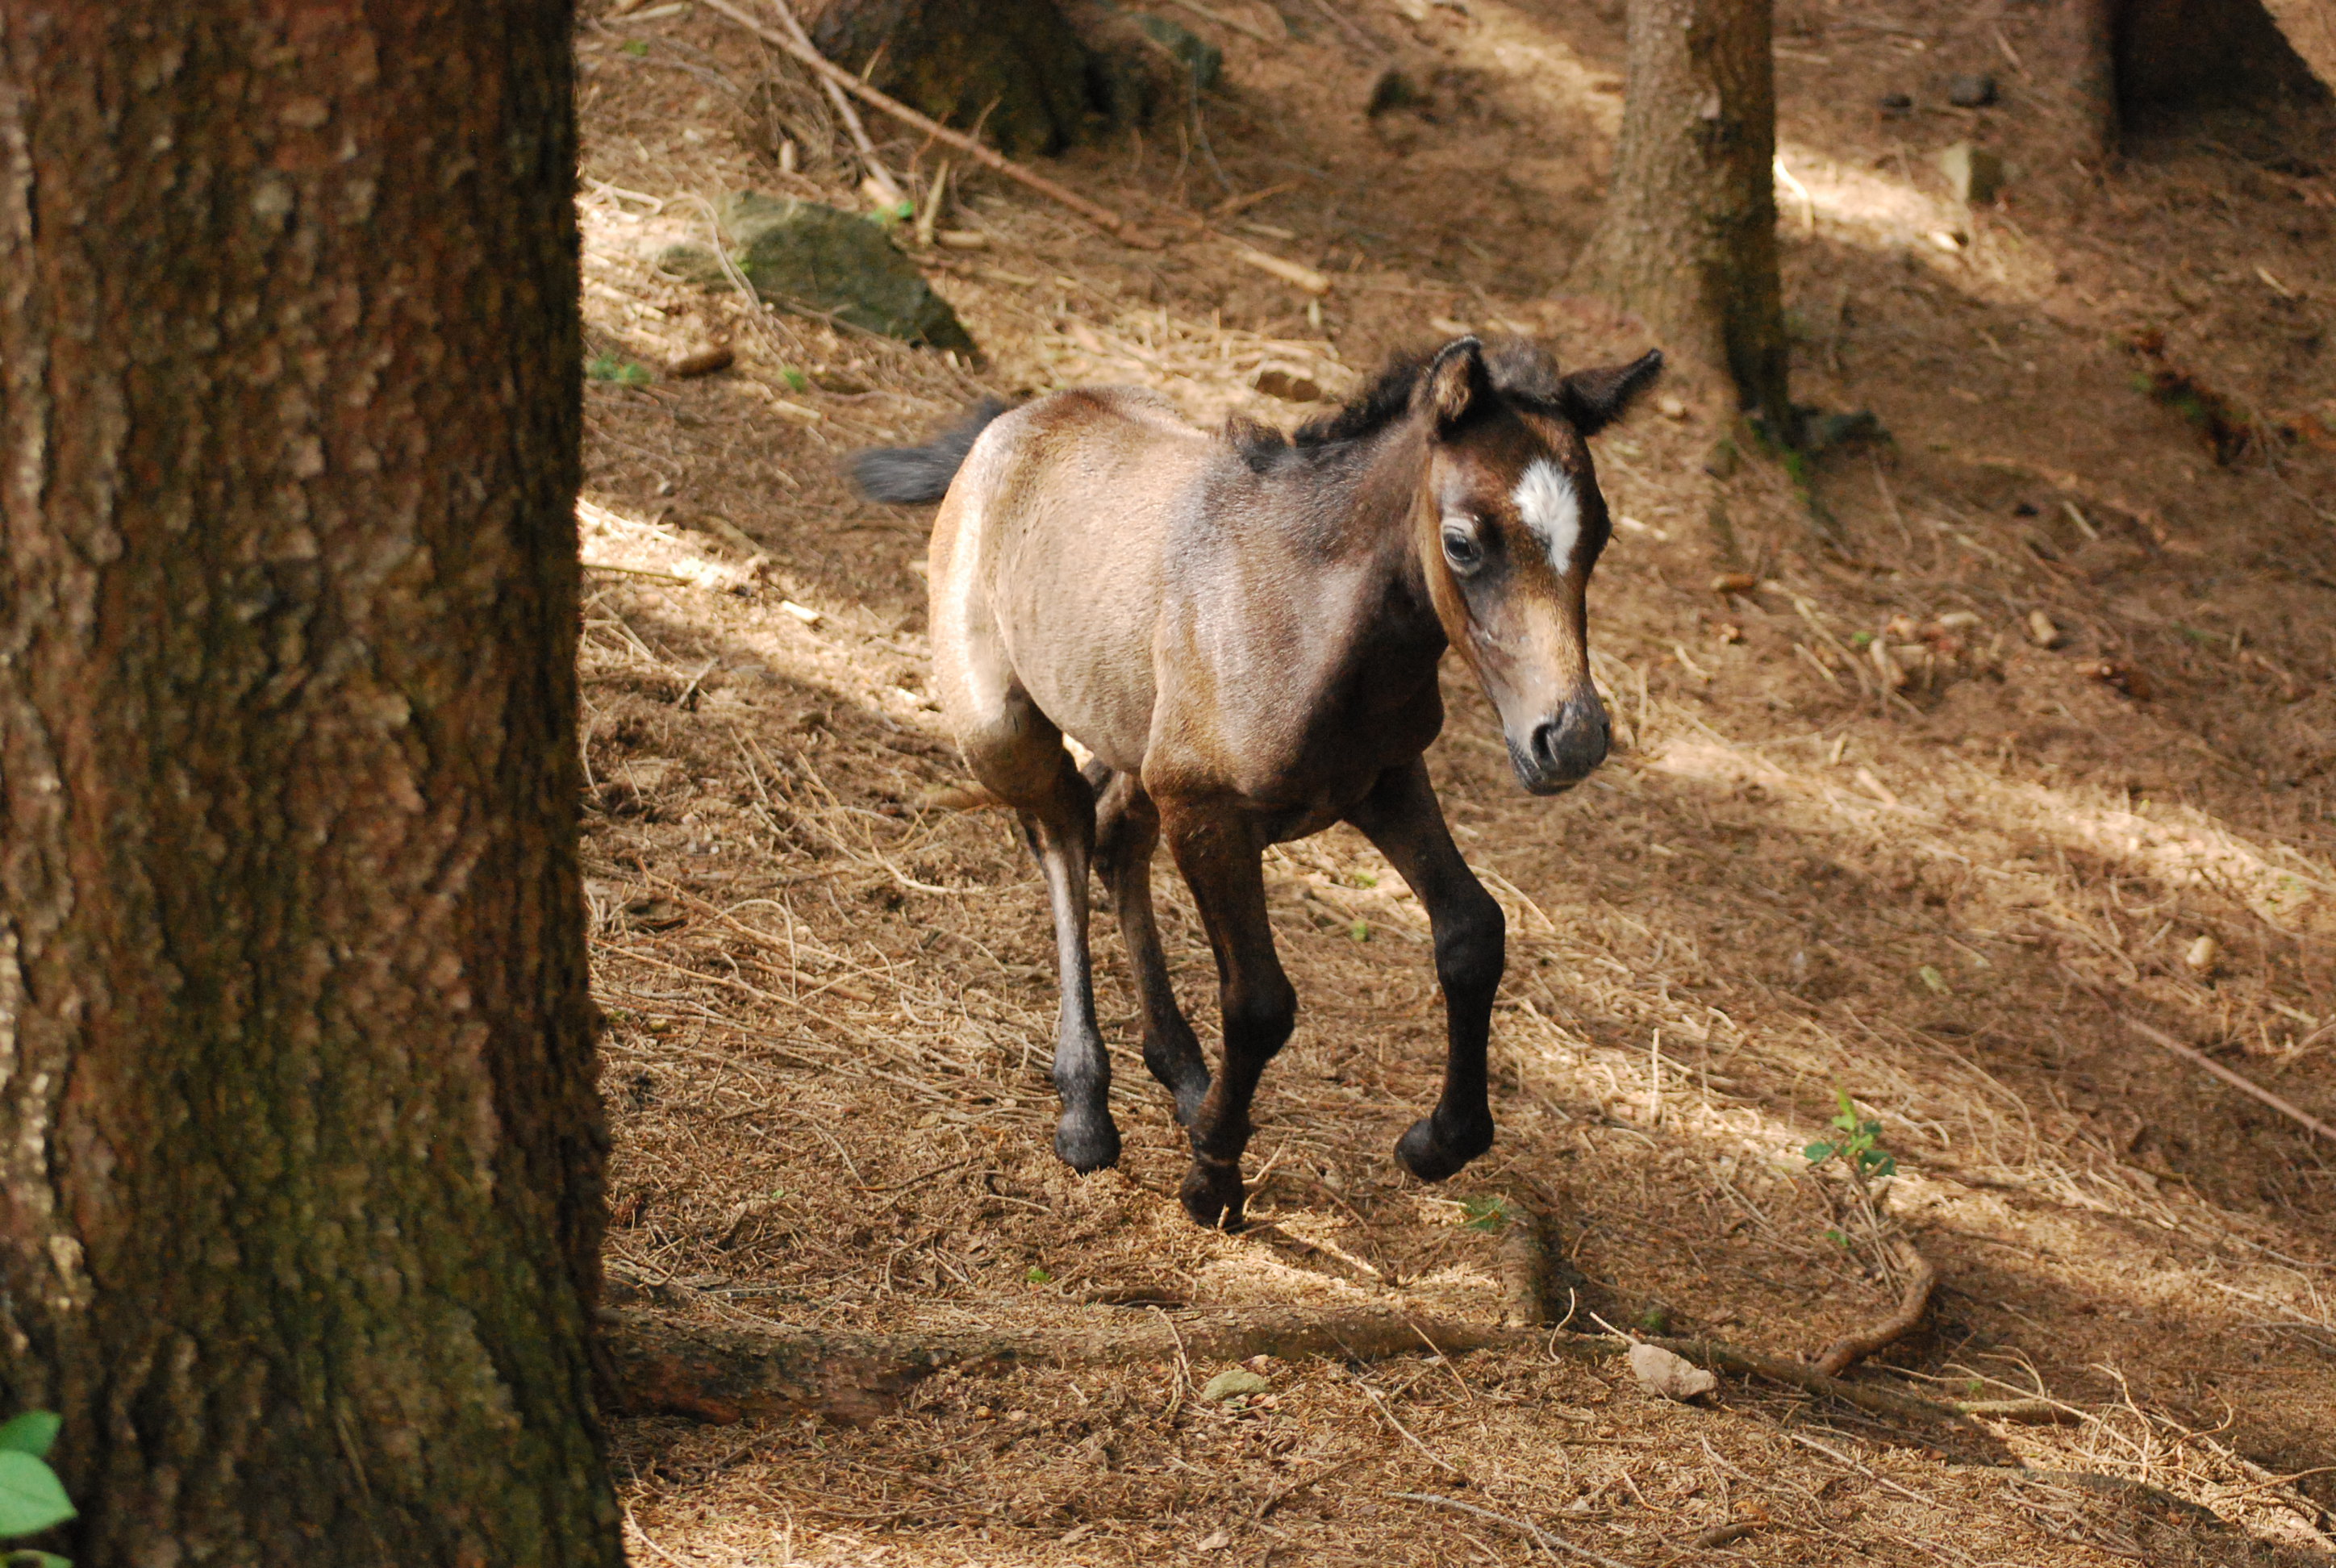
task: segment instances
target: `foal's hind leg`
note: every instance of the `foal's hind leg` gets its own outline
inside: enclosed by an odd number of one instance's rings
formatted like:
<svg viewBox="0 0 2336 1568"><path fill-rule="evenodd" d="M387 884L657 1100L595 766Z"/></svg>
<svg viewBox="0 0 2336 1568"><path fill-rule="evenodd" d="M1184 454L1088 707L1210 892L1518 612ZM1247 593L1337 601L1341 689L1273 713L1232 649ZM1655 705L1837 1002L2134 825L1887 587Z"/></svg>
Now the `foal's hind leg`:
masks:
<svg viewBox="0 0 2336 1568"><path fill-rule="evenodd" d="M1016 808L1046 880L1057 946L1060 1008L1052 1076L1064 1103L1055 1142L1058 1157L1083 1174L1116 1164L1122 1143L1108 1109L1109 1060L1095 1017L1088 930L1088 885L1095 831L1094 791L1063 746L1059 730L1017 687L987 723L961 728L960 743L971 768L986 785Z"/></svg>
<svg viewBox="0 0 2336 1568"><path fill-rule="evenodd" d="M1151 893L1150 866L1161 830L1158 811L1134 774L1111 774L1097 808L1096 864L1116 910L1144 1017L1144 1059L1152 1075L1173 1094L1178 1122L1192 1127L1212 1079L1192 1029L1177 1004L1157 930Z"/></svg>
<svg viewBox="0 0 2336 1568"><path fill-rule="evenodd" d="M1247 823L1227 811L1171 805L1163 809L1163 826L1179 868L1191 888L1210 936L1220 975L1223 1040L1223 1060L1189 1126L1193 1160L1180 1195L1189 1215L1201 1224L1239 1228L1245 1193L1238 1167L1252 1129L1248 1114L1263 1068L1293 1032L1296 996L1279 962L1270 930L1260 864L1260 844Z"/></svg>
<svg viewBox="0 0 2336 1568"><path fill-rule="evenodd" d="M1399 1139L1397 1153L1406 1166L1424 1180L1440 1182L1490 1148L1495 1132L1488 1104L1486 1062L1490 1012L1504 966L1505 918L1454 845L1422 760L1383 774L1369 795L1347 818L1391 862L1429 914L1447 1018L1447 1062L1442 1096L1431 1115L1416 1122Z"/></svg>

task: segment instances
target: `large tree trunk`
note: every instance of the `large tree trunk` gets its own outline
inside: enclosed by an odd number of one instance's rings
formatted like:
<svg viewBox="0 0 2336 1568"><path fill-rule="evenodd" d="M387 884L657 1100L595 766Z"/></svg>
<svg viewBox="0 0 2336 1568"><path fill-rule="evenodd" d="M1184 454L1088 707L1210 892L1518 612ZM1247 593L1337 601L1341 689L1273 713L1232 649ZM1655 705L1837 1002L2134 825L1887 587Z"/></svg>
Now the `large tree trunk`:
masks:
<svg viewBox="0 0 2336 1568"><path fill-rule="evenodd" d="M1576 278L1635 311L1689 367L1724 377L1746 408L1762 416L1771 433L1790 439L1786 342L1782 316L1774 190L1775 103L1768 0L1630 0L1627 96L1613 178L1601 224L1577 266Z"/></svg>
<svg viewBox="0 0 2336 1568"><path fill-rule="evenodd" d="M590 1398L603 1159L575 845L579 336L569 7L564 0L166 0L138 5L0 0L0 1409L48 1406L65 1417L57 1464L83 1515L63 1545L80 1564L618 1564L623 1560Z"/></svg>

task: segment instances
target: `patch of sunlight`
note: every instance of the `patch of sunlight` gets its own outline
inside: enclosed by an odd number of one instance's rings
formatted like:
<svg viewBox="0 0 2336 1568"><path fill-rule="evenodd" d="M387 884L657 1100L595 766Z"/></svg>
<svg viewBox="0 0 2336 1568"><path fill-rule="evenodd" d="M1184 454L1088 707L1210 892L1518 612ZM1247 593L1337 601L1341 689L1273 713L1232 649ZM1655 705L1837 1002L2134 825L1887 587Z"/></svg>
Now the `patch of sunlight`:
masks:
<svg viewBox="0 0 2336 1568"><path fill-rule="evenodd" d="M1779 141L1777 156L1779 221L1790 231L1810 232L1820 219L1853 242L1874 246L1906 246L1924 243L1934 234L1952 234L1968 227L1961 207L1943 193L1921 189L1913 180L1911 161L1902 161L1900 177L1842 161L1810 146Z"/></svg>
<svg viewBox="0 0 2336 1568"><path fill-rule="evenodd" d="M1987 813L1998 825L2014 823L2064 848L2091 853L2136 875L2234 896L2268 923L2289 933L2321 932L2336 911L2336 871L2293 852L2260 846L2217 820L2191 807L2155 816L2088 801L2073 791L1989 776L1972 769L1958 784L1959 803L1964 811ZM1865 823L1887 816L1940 830L1945 820L1915 800L1902 802L1864 768L1851 775L1863 793L1838 787L1823 773L1796 771L1708 734L1668 740L1645 758L1643 769L1733 788L1755 782L1835 815L1850 814Z"/></svg>

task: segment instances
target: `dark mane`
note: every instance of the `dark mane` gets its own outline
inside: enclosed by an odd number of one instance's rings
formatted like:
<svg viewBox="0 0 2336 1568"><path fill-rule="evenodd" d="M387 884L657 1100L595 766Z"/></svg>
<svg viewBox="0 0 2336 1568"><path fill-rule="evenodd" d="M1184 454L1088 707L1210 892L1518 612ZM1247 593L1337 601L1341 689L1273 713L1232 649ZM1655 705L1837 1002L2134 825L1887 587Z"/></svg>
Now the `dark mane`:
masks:
<svg viewBox="0 0 2336 1568"><path fill-rule="evenodd" d="M1225 433L1252 472L1265 472L1288 457L1339 449L1383 432L1407 415L1413 391L1439 349L1399 350L1361 389L1335 411L1308 420L1289 434L1244 414L1228 419ZM1485 363L1495 390L1506 399L1549 414L1560 414L1562 379L1554 356L1539 345L1524 338L1504 338L1486 345Z"/></svg>

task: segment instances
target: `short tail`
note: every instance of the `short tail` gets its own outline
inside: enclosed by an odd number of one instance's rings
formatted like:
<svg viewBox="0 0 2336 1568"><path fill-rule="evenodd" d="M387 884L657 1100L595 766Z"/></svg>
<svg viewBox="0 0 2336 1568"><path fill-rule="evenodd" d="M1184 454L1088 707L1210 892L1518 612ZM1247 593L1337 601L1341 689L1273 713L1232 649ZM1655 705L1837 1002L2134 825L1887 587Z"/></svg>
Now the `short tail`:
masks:
<svg viewBox="0 0 2336 1568"><path fill-rule="evenodd" d="M973 444L984 430L1012 405L996 399L985 399L954 425L921 446L870 449L858 453L850 461L851 472L861 492L871 500L900 504L929 503L941 500Z"/></svg>

